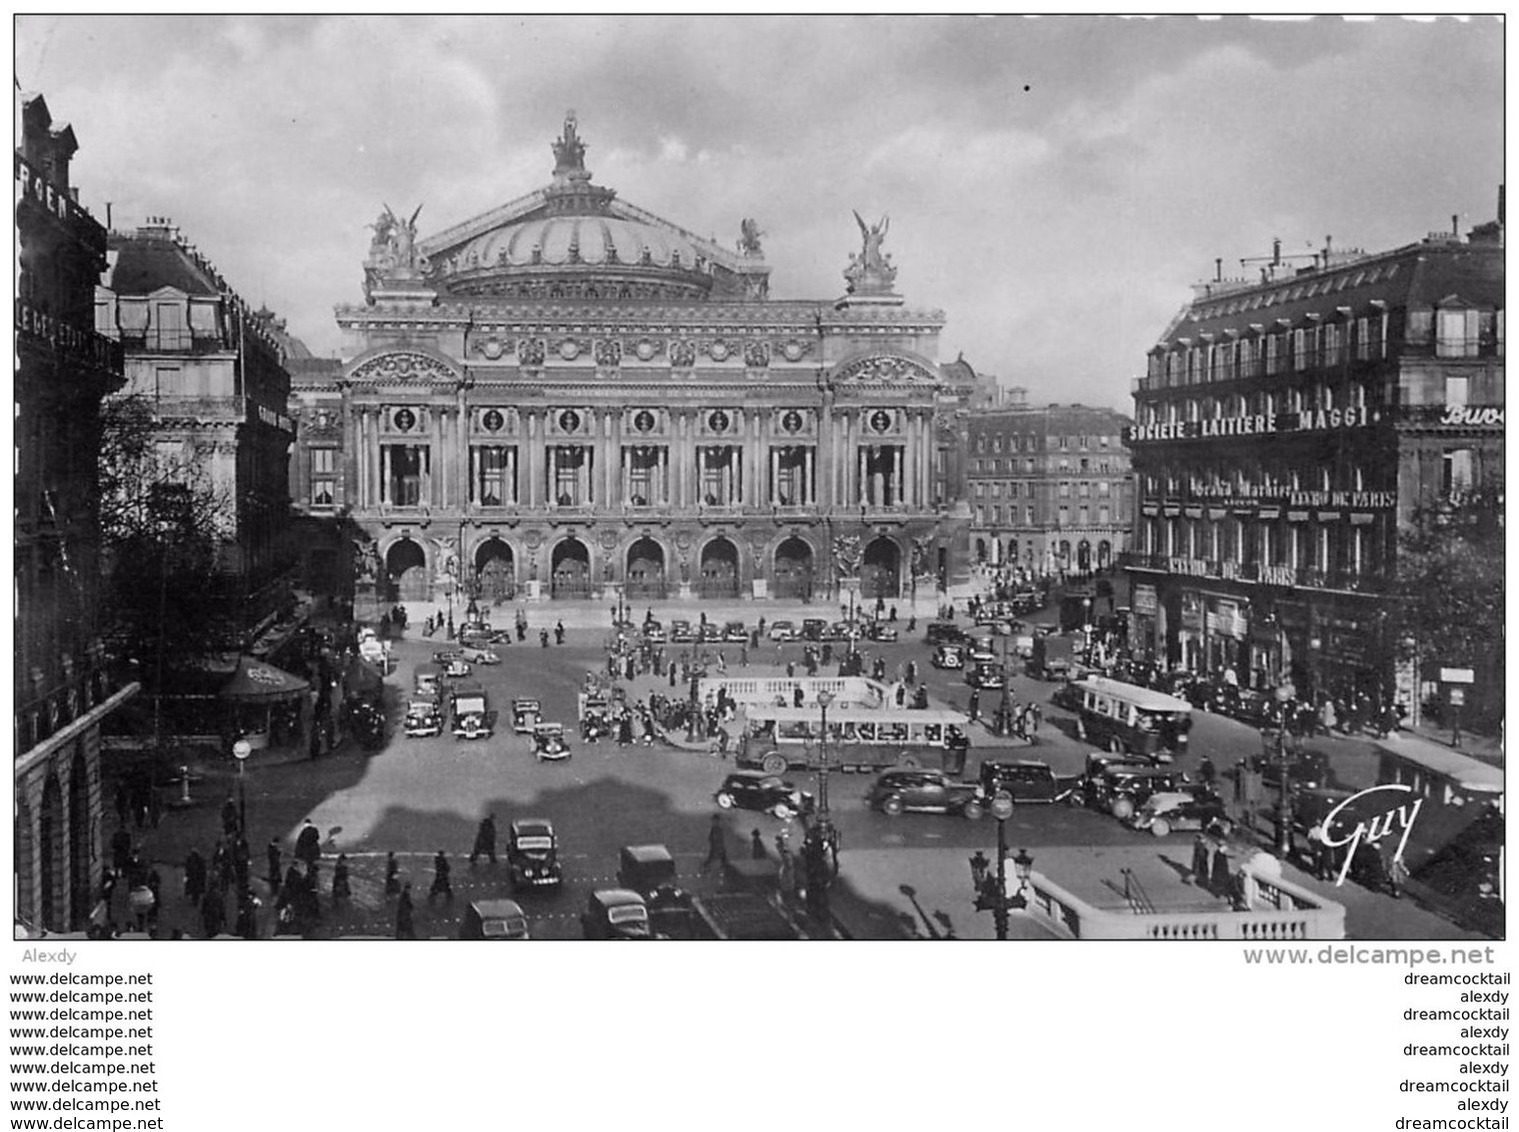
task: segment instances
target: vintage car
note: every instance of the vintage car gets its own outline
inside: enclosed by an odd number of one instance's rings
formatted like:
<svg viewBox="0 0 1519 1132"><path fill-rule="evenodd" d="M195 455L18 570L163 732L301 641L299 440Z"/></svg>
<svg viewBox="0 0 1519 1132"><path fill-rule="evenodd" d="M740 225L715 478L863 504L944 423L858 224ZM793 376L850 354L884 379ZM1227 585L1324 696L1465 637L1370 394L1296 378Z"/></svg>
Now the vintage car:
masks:
<svg viewBox="0 0 1519 1132"><path fill-rule="evenodd" d="M837 641L855 641L861 639L865 633L865 626L858 620L841 620L832 624L827 631L827 639Z"/></svg>
<svg viewBox="0 0 1519 1132"><path fill-rule="evenodd" d="M452 726L451 731L456 738L473 740L493 737L496 713L490 709L485 689L476 683L456 685L450 697Z"/></svg>
<svg viewBox="0 0 1519 1132"><path fill-rule="evenodd" d="M992 662L999 659L991 638L986 636L978 636L970 639L967 654L970 660L977 663Z"/></svg>
<svg viewBox="0 0 1519 1132"><path fill-rule="evenodd" d="M1002 689L1004 684L1004 674L999 664L988 662L980 662L967 665L965 671L965 683L971 687L982 690L998 691Z"/></svg>
<svg viewBox="0 0 1519 1132"><path fill-rule="evenodd" d="M358 653L363 660L381 669L382 672L386 671L389 654L389 649L387 643L379 639L372 629L366 628L359 633Z"/></svg>
<svg viewBox="0 0 1519 1132"><path fill-rule="evenodd" d="M463 660L463 653L461 648L452 647L448 648L435 650L433 654L433 662L439 665L445 665L453 661L459 660Z"/></svg>
<svg viewBox="0 0 1519 1132"><path fill-rule="evenodd" d="M820 642L828 638L828 621L821 619L810 618L804 619L798 633L801 640Z"/></svg>
<svg viewBox="0 0 1519 1132"><path fill-rule="evenodd" d="M436 694L428 696L419 694L413 696L408 703L403 726L404 733L409 737L430 737L440 735L443 729L443 714Z"/></svg>
<svg viewBox="0 0 1519 1132"><path fill-rule="evenodd" d="M414 672L414 685L416 693L420 695L431 695L436 696L441 694L441 682L442 672L441 667L436 664L423 663L418 665Z"/></svg>
<svg viewBox="0 0 1519 1132"><path fill-rule="evenodd" d="M1084 781L1083 800L1089 808L1106 811L1121 820L1129 819L1152 794L1176 790L1182 778L1175 771L1145 762L1107 758L1089 758L1087 774Z"/></svg>
<svg viewBox="0 0 1519 1132"><path fill-rule="evenodd" d="M680 644L687 644L694 643L697 638L696 632L687 620L672 620L669 635L669 643Z"/></svg>
<svg viewBox="0 0 1519 1132"><path fill-rule="evenodd" d="M530 938L527 920L522 908L515 901L508 899L487 899L474 901L466 908L460 930L460 940L526 940Z"/></svg>
<svg viewBox="0 0 1519 1132"><path fill-rule="evenodd" d="M472 674L472 666L463 658L462 652L457 654L455 658L442 662L442 676L449 680L459 680L466 679Z"/></svg>
<svg viewBox="0 0 1519 1132"><path fill-rule="evenodd" d="M985 812L977 784L959 781L940 771L916 769L889 770L880 775L864 798L870 808L894 817L908 811L956 814L972 820L979 819Z"/></svg>
<svg viewBox="0 0 1519 1132"><path fill-rule="evenodd" d="M933 621L928 624L925 631L925 638L927 643L932 646L943 644L959 644L965 641L966 635L958 626L951 622L945 621Z"/></svg>
<svg viewBox="0 0 1519 1132"><path fill-rule="evenodd" d="M1050 697L1050 702L1056 706L1066 710L1075 712L1080 710L1083 702L1083 688L1073 680L1065 680Z"/></svg>
<svg viewBox="0 0 1519 1132"><path fill-rule="evenodd" d="M656 620L651 620L643 623L641 627L641 633L644 640L652 644L661 644L666 642L666 632L662 623Z"/></svg>
<svg viewBox="0 0 1519 1132"><path fill-rule="evenodd" d="M698 640L702 643L722 643L724 636L722 628L713 622L704 622L699 625Z"/></svg>
<svg viewBox="0 0 1519 1132"><path fill-rule="evenodd" d="M1214 794L1190 791L1163 791L1151 794L1132 816L1131 823L1136 830L1148 829L1155 837L1163 837L1176 830L1203 830L1219 824L1227 832L1229 821L1223 802Z"/></svg>
<svg viewBox="0 0 1519 1132"><path fill-rule="evenodd" d="M793 621L782 619L771 623L768 630L768 636L771 641L779 643L798 640L800 633Z"/></svg>
<svg viewBox="0 0 1519 1132"><path fill-rule="evenodd" d="M866 635L869 640L880 642L895 642L898 638L898 632L895 626L888 621L874 621L867 626Z"/></svg>
<svg viewBox="0 0 1519 1132"><path fill-rule="evenodd" d="M652 935L648 908L643 896L636 892L623 888L597 889L589 894L586 911L580 916L583 938L590 940L628 939L651 939Z"/></svg>
<svg viewBox="0 0 1519 1132"><path fill-rule="evenodd" d="M673 938L690 938L695 925L694 906L690 895L679 885L674 859L667 847L661 844L624 846L620 851L617 883L624 888L638 893L644 898L649 914L651 929L661 936Z"/></svg>
<svg viewBox="0 0 1519 1132"><path fill-rule="evenodd" d="M965 665L965 651L963 646L955 644L942 644L936 646L930 662L934 667L941 669L962 669Z"/></svg>
<svg viewBox="0 0 1519 1132"><path fill-rule="evenodd" d="M550 821L536 818L515 820L510 824L506 847L506 857L511 885L514 891L521 889L558 888L563 880L562 867L557 855L557 836Z"/></svg>
<svg viewBox="0 0 1519 1132"><path fill-rule="evenodd" d="M723 628L723 640L727 643L746 643L749 638L748 631L741 621L728 621Z"/></svg>
<svg viewBox="0 0 1519 1132"><path fill-rule="evenodd" d="M541 702L537 699L527 698L515 698L512 704L512 724L514 733L532 735L542 716Z"/></svg>
<svg viewBox="0 0 1519 1132"><path fill-rule="evenodd" d="M501 657L491 648L466 645L462 650L462 659L470 664L491 666L501 664Z"/></svg>
<svg viewBox="0 0 1519 1132"><path fill-rule="evenodd" d="M561 761L571 757L571 751L564 735L564 727L562 723L547 722L537 724L533 730L533 741L534 755L538 761Z"/></svg>
<svg viewBox="0 0 1519 1132"><path fill-rule="evenodd" d="M487 647L495 642L496 633L488 623L480 621L469 621L460 626L458 638L461 646L466 649L473 647Z"/></svg>
<svg viewBox="0 0 1519 1132"><path fill-rule="evenodd" d="M1006 793L1018 804L1059 802L1067 798L1075 787L1073 780L1058 778L1048 763L1036 760L988 760L981 763L979 771L979 782L983 798L989 800L1000 792Z"/></svg>
<svg viewBox="0 0 1519 1132"><path fill-rule="evenodd" d="M1331 775L1328 756L1317 750L1289 750L1286 757L1286 771L1289 790L1302 790L1331 786ZM1262 784L1269 789L1280 790L1282 781L1283 759L1275 754L1268 755L1263 753L1252 756L1249 766L1261 775Z"/></svg>
<svg viewBox="0 0 1519 1132"><path fill-rule="evenodd" d="M726 809L734 808L771 814L786 821L799 814L810 813L813 807L813 796L778 776L756 771L739 771L728 775L713 796L719 807Z"/></svg>

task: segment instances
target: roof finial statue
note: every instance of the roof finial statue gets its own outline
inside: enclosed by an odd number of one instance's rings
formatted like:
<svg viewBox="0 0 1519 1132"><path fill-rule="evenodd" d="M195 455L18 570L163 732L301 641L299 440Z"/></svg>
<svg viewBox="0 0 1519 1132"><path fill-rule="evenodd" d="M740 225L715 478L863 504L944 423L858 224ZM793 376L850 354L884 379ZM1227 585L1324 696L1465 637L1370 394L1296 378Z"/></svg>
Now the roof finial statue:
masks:
<svg viewBox="0 0 1519 1132"><path fill-rule="evenodd" d="M741 234L738 244L738 249L744 256L762 256L761 238L766 234L759 229L757 221L751 218L746 218L741 221Z"/></svg>
<svg viewBox="0 0 1519 1132"><path fill-rule="evenodd" d="M567 113L561 138L557 139L551 144L556 160L554 175L556 179L563 177L578 180L589 180L590 175L585 169L584 164L585 144L578 138L576 112L572 108Z"/></svg>
<svg viewBox="0 0 1519 1132"><path fill-rule="evenodd" d="M890 263L890 255L882 252L881 248L889 228L889 216L884 216L876 225L868 225L856 210L852 210L862 235L862 249L860 253L852 255L850 265L844 273L848 286L847 290L852 295L886 295L891 293L897 269Z"/></svg>
<svg viewBox="0 0 1519 1132"><path fill-rule="evenodd" d="M365 298L372 301L374 292L385 281L420 279L429 268L428 260L416 252L416 222L422 208L420 204L409 220L400 218L386 204L383 211L375 222L368 226L373 230L373 236L365 266Z"/></svg>

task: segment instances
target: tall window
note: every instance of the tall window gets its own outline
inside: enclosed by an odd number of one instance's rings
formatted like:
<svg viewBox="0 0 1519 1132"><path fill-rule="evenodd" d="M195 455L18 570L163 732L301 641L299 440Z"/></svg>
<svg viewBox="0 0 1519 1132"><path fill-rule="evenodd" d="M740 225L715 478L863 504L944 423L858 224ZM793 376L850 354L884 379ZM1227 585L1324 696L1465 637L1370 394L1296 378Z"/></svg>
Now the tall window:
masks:
<svg viewBox="0 0 1519 1132"><path fill-rule="evenodd" d="M1458 310L1443 310L1438 311L1436 353L1442 357L1472 357L1478 355L1479 333L1479 313L1476 309Z"/></svg>
<svg viewBox="0 0 1519 1132"><path fill-rule="evenodd" d="M387 444L380 447L384 472L382 479L382 502L393 506L410 507L420 506L425 494L425 488L430 472L430 449L422 445Z"/></svg>
<svg viewBox="0 0 1519 1132"><path fill-rule="evenodd" d="M1460 449L1446 452L1443 456L1442 477L1442 495L1449 496L1463 493L1471 488L1473 466L1472 449Z"/></svg>
<svg viewBox="0 0 1519 1132"><path fill-rule="evenodd" d="M1468 404L1469 378L1465 377L1447 376L1445 380L1445 393L1444 402L1447 407L1463 407Z"/></svg>
<svg viewBox="0 0 1519 1132"><path fill-rule="evenodd" d="M483 506L500 506L517 502L516 475L516 448L496 446L480 446L472 449L472 473L470 483L470 501Z"/></svg>
<svg viewBox="0 0 1519 1132"><path fill-rule="evenodd" d="M185 313L183 305L177 302L160 302L153 306L155 348L164 350L187 349L191 344L189 333L185 325Z"/></svg>
<svg viewBox="0 0 1519 1132"><path fill-rule="evenodd" d="M329 508L335 505L337 466L337 450L333 448L316 448L310 450L310 506L321 508Z"/></svg>

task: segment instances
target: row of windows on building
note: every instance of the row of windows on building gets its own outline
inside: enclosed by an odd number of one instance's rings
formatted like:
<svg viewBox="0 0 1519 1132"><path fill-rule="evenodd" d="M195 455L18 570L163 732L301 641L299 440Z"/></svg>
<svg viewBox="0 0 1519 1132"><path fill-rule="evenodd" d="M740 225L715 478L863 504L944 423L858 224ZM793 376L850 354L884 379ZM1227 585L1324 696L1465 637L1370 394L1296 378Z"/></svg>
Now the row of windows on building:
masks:
<svg viewBox="0 0 1519 1132"><path fill-rule="evenodd" d="M1228 340L1195 344L1187 337L1178 338L1176 348L1154 352L1150 357L1148 376L1155 385L1173 386L1277 375L1356 362L1377 362L1387 357L1390 315L1385 312L1336 322L1319 319L1309 326L1231 336ZM1454 358L1504 355L1504 310L1464 308L1408 311L1405 341L1412 345L1427 345L1433 332L1435 356Z"/></svg>
<svg viewBox="0 0 1519 1132"><path fill-rule="evenodd" d="M1000 481L974 481L974 498L1001 498L1005 493L1008 498L1017 498L1021 495L1031 498L1036 498L1036 486L1048 485L1049 481L1012 481L1004 483ZM1095 481L1059 481L1055 488L1058 498L1071 498L1074 490L1076 496L1083 498L1094 496L1107 497L1112 494L1114 480Z"/></svg>
<svg viewBox="0 0 1519 1132"><path fill-rule="evenodd" d="M975 441L975 452L980 453L1004 451L1004 434L1006 438L1006 451L1011 452L1050 450L1066 451L1073 449L1085 450L1091 448L1118 448L1120 439L1116 436L1102 435L1051 436L1039 433L1024 434L1018 433L1005 434L998 432L989 435L985 433L978 434Z"/></svg>
<svg viewBox="0 0 1519 1132"><path fill-rule="evenodd" d="M1360 382L1320 383L1276 389L1264 389L1221 396L1194 397L1144 404L1138 414L1142 424L1148 425L1237 418L1248 415L1274 416L1280 413L1300 413L1309 411L1360 410L1376 403L1375 386ZM1442 405L1462 407L1469 405L1471 378L1465 375L1444 375Z"/></svg>
<svg viewBox="0 0 1519 1132"><path fill-rule="evenodd" d="M1308 467L1293 462L1248 460L1241 463L1170 466L1135 476L1142 498L1192 496L1267 497L1297 491L1374 491L1375 478L1365 465L1354 462L1327 462ZM1472 448L1451 449L1440 454L1441 468L1439 491L1447 495L1472 488L1477 454Z"/></svg>
<svg viewBox="0 0 1519 1132"><path fill-rule="evenodd" d="M674 502L676 470L669 461L669 449L663 446L624 447L615 489L621 503L632 506L668 505ZM483 506L518 505L526 494L516 446L470 446L467 501ZM379 503L401 507L418 506L431 496L431 448L426 445L386 444L380 446ZM760 471L760 486L768 505L804 506L818 503L816 449L809 446L770 447L767 470ZM581 445L553 445L544 453L545 502L573 506L593 503L597 496L593 450ZM696 501L708 506L736 506L745 503L746 472L741 448L732 444L697 448L694 487ZM905 455L901 445L860 446L856 476L857 502L874 506L899 507L905 502ZM340 454L338 448L310 448L310 505L319 509L337 506Z"/></svg>
<svg viewBox="0 0 1519 1132"><path fill-rule="evenodd" d="M1307 512L1300 512L1301 518L1250 519L1235 517L1219 519L1164 518L1148 517L1140 521L1139 553L1248 567L1277 566L1320 572L1327 576L1348 575L1365 576L1382 570L1388 520L1371 514L1350 513L1350 522L1313 520Z"/></svg>
<svg viewBox="0 0 1519 1132"><path fill-rule="evenodd" d="M1108 540L1099 540L1094 546L1090 540L1081 539L1074 546L1068 539L1047 543L1043 552L1056 566L1085 573L1095 569L1101 571L1109 568L1113 561L1112 543ZM1005 544L996 539L975 538L973 545L977 561L1011 566L1023 563L1034 565L1039 551L1033 539L1023 544L1016 538L1008 539Z"/></svg>
<svg viewBox="0 0 1519 1132"><path fill-rule="evenodd" d="M1122 471L1121 461L1104 458L1079 457L1074 465L1069 457L1061 457L1056 464L1054 469L1060 473L1068 473L1074 469L1082 473L1109 474ZM971 462L972 474L996 474L1015 473L1020 470L1018 458L977 458ZM1038 463L1035 458L1025 457L1022 470L1029 474L1038 471Z"/></svg>
<svg viewBox="0 0 1519 1132"><path fill-rule="evenodd" d="M1019 525L1020 507L1009 504L1005 510L1002 504L978 504L974 506L975 524L979 527L993 527L1005 525ZM1078 506L1075 510L1075 527L1093 526L1093 508L1089 506ZM1095 508L1095 525L1105 527L1114 523L1112 508L1103 504ZM1072 527L1072 508L1063 504L1056 509L1054 525L1058 527ZM1036 507L1022 507L1023 527L1034 528L1042 525L1036 521Z"/></svg>

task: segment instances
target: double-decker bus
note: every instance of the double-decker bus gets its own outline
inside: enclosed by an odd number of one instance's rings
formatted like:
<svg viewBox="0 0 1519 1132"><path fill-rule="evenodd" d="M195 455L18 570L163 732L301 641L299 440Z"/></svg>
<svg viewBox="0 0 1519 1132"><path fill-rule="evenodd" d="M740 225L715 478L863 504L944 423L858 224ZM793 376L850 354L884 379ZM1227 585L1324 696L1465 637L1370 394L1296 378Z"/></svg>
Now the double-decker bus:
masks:
<svg viewBox="0 0 1519 1132"><path fill-rule="evenodd" d="M955 775L963 773L969 741L964 732L966 716L950 710L837 707L828 711L826 745L822 741L821 711L816 708L799 708L755 706L747 708L745 728L735 760L740 768L761 770L768 774L779 774L790 768L818 769L825 753L830 769L873 771L888 767L940 769Z"/></svg>

